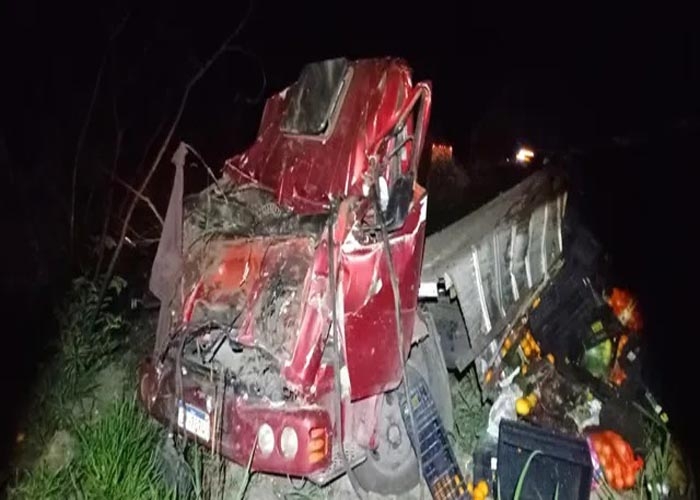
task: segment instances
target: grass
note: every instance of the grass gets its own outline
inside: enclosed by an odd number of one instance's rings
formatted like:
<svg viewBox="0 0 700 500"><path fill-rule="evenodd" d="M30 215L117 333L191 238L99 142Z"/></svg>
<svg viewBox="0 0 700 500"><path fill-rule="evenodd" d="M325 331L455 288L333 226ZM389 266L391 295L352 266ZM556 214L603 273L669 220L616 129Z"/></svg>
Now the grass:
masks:
<svg viewBox="0 0 700 500"><path fill-rule="evenodd" d="M122 316L113 311L113 301L126 285L118 277L110 285L111 294L101 306L96 304L99 285L80 277L75 281L64 303L57 313L61 335L54 348L54 357L41 378L32 415L34 420L26 433L27 441L34 440L39 449L59 429L75 437L70 460L58 467L50 467L39 460L24 473L9 491L9 498L22 499L168 499L208 500L213 498L238 499L254 495L261 483L271 479L251 473L252 454L246 468L227 469L220 459L191 442L182 454L183 469L178 469L179 480L173 481L163 472L169 466L160 446L164 439L164 431L146 416L132 396L119 398L97 416L83 408L94 399L97 375L120 354L127 325ZM483 401L475 370L473 366L451 384L454 411L456 444L464 453L471 454L485 431L490 407L489 403ZM309 482L297 487L292 484L275 483L271 490L280 498L309 500L323 497L328 494ZM527 473L536 451L529 456L519 476L513 500L519 500ZM667 464L668 442L659 445L659 468ZM667 469L653 471L654 478L664 476ZM640 483L650 482L646 472ZM649 428L658 431L666 429L657 425ZM559 490L558 484L553 497L558 500ZM500 483L496 491L496 499L500 496ZM133 387L125 391L133 394Z"/></svg>
<svg viewBox="0 0 700 500"><path fill-rule="evenodd" d="M116 358L115 354L124 343L126 324L122 316L113 310L113 302L127 284L121 278L114 278L109 285L109 293L101 305L97 303L99 284L81 277L75 280L63 303L56 312L60 335L50 348L50 362L44 366L37 385L24 434L26 438L17 461L19 469L24 469L8 492L10 498L27 499L150 499L176 497L177 492L168 488L162 478L157 445L162 438L162 431L145 416L133 397L122 397L107 404L103 412L93 412L98 376ZM59 446L54 447L58 436L63 438ZM118 392L134 393L120 386Z"/></svg>
<svg viewBox="0 0 700 500"><path fill-rule="evenodd" d="M519 500L521 496L524 483L525 479L531 463L535 456L542 453L538 450L535 450L529 455L525 464L519 475L514 494L514 500ZM558 484L557 486L556 496L558 497Z"/></svg>
<svg viewBox="0 0 700 500"><path fill-rule="evenodd" d="M123 279L116 277L111 280L108 294L102 304L97 306L98 285L81 276L74 280L67 296L55 314L58 321L59 335L57 341L48 347L50 357L49 362L40 368L41 373L36 387L30 412L31 418L29 427L25 433L29 442L25 448L31 450L40 449L58 428L74 427L74 420L87 412L85 405L95 387L95 376L110 360L113 353L123 344L121 340L127 324L121 315L112 311L112 303L127 285Z"/></svg>
<svg viewBox="0 0 700 500"><path fill-rule="evenodd" d="M80 479L80 490L83 498L131 499L136 498L163 498L165 491L164 485L161 480L157 454L157 445L161 437L160 433L136 406L134 399L116 403L108 414L94 425L85 426L78 432L80 446L73 476Z"/></svg>
<svg viewBox="0 0 700 500"><path fill-rule="evenodd" d="M111 499L118 500L175 498L177 493L165 485L160 472L157 444L161 437L161 431L145 417L133 398L125 399L117 402L93 424L85 423L77 428L77 450L75 458L64 467L53 471L44 466L39 466L27 474L10 493L10 498L23 499L63 499L67 498L86 499Z"/></svg>
<svg viewBox="0 0 700 500"><path fill-rule="evenodd" d="M645 464L641 476L637 486L640 491L639 497L643 498L643 493L648 495L651 500L656 500L662 497L657 489L657 485L668 484L669 476L670 460L671 436L665 424L655 415L638 406L639 410L648 420L645 430L645 434L646 448L650 451L645 459Z"/></svg>
<svg viewBox="0 0 700 500"><path fill-rule="evenodd" d="M53 499L66 498L65 494L69 483L69 477L63 469L56 471L51 470L45 466L40 466L23 477L17 485L9 490L9 498L24 499Z"/></svg>

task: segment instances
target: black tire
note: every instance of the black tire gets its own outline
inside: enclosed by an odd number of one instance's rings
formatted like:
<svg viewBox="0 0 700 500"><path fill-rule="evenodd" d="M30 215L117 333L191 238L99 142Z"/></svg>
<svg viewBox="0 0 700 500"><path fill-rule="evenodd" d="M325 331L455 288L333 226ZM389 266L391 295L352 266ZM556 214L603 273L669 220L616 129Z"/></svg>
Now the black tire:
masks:
<svg viewBox="0 0 700 500"><path fill-rule="evenodd" d="M355 468L355 474L361 486L366 490L386 495L405 493L416 486L420 479L416 454L411 445L401 415L396 391L404 391L402 383L397 389L385 394L379 418L379 444L376 450L369 452L366 460ZM448 374L439 344L438 333L430 326L432 321L426 317L429 335L413 347L407 364L418 371L427 381L446 430L452 432L454 420Z"/></svg>

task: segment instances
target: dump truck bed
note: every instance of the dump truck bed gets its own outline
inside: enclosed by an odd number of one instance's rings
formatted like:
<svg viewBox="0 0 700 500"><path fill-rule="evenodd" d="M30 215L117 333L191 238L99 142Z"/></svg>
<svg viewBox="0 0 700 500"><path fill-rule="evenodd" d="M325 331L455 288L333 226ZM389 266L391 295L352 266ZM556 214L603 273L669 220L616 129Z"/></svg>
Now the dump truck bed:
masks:
<svg viewBox="0 0 700 500"><path fill-rule="evenodd" d="M562 175L557 171L540 170L480 208L426 239L422 271L422 283L436 283L443 281L450 295L450 302L443 299L429 305L440 331L447 360L456 368L462 370L476 359L477 371L481 377L498 353L501 336L523 312L560 262L563 248L561 231L566 201L566 195ZM455 316L463 318L463 325L456 321Z"/></svg>

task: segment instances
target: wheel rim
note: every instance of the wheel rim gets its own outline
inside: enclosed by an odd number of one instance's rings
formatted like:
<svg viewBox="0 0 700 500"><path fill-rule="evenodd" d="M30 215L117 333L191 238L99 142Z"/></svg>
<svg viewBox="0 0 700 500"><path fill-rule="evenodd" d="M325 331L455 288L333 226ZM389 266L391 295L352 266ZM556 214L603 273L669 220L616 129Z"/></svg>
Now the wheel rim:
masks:
<svg viewBox="0 0 700 500"><path fill-rule="evenodd" d="M415 461L415 455L403 422L397 396L392 393L385 395L380 416L378 447L368 455L368 460L372 460L376 469L388 474L395 473L397 469L405 467L407 463Z"/></svg>

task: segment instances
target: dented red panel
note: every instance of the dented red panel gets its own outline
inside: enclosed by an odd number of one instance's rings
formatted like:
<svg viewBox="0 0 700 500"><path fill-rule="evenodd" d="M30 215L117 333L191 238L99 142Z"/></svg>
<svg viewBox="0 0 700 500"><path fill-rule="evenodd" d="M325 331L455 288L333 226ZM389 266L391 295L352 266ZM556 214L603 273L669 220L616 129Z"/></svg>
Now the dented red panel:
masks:
<svg viewBox="0 0 700 500"><path fill-rule="evenodd" d="M327 210L329 197L341 198L351 195L361 196L363 177L368 169L367 153L386 132L385 127L396 114L400 104L407 98L412 87L409 68L400 59L374 59L350 62L351 81L342 100L340 112L332 130L326 137L301 136L281 132L280 127L287 101L287 89L271 97L267 102L257 141L245 152L227 161L226 172L236 182L256 182L275 193L279 202L294 209L298 213L312 213Z"/></svg>
<svg viewBox="0 0 700 500"><path fill-rule="evenodd" d="M185 302L184 322L201 322L211 316L238 329L236 340L243 344L261 346L281 360L289 359L295 345L303 308L307 275L315 254L315 244L312 238L259 238L261 239L225 241L212 245L211 252L214 257L203 275Z"/></svg>
<svg viewBox="0 0 700 500"><path fill-rule="evenodd" d="M252 470L299 476L304 476L327 467L332 453L332 424L329 412L320 406L297 404L273 407L266 401L255 401L237 395L229 387L219 410L220 424L219 432L213 426L208 440L189 432L190 437L210 447L213 441L217 443L217 449L225 457L239 464L247 464L252 455ZM172 361L156 367L148 360L141 366L139 396L151 414L166 425L178 425L176 408L181 396L188 405L207 412L213 418L218 415L214 410L216 386L204 376L191 373L183 379L183 393L177 392ZM281 445L281 436L285 428L292 429L297 439L297 453L292 457L284 456ZM257 441L258 431L263 424L269 426L274 436L274 446L266 454ZM180 421L180 427L187 423Z"/></svg>
<svg viewBox="0 0 700 500"><path fill-rule="evenodd" d="M356 399L384 392L397 387L401 380L403 360L399 357L399 347L397 343L394 297L382 241L361 245L349 240L343 248L342 263L342 277L345 296L345 340L347 363L351 385L351 398ZM417 187L411 209L403 227L389 237L393 261L399 284L403 333L403 352L406 357L410 349L415 318L424 238L427 197L422 189Z"/></svg>
<svg viewBox="0 0 700 500"><path fill-rule="evenodd" d="M329 287L328 271L330 266L329 260L328 234L324 233L321 243L317 246L312 270L308 278L304 295L304 309L292 358L283 368L282 373L290 384L296 389L306 393L319 391L316 384L325 381L318 378L318 372L332 319L332 299ZM341 256L340 242L344 241L355 223L354 200L345 200L338 209L338 216L333 228L333 241L337 243L333 247L334 262L340 262Z"/></svg>

